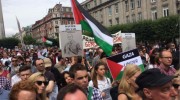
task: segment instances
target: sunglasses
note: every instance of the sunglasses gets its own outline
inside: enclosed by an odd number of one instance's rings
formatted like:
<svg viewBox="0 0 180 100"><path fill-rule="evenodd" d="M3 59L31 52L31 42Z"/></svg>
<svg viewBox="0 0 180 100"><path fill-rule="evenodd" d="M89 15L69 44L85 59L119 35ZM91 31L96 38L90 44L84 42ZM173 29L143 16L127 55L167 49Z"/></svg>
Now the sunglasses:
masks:
<svg viewBox="0 0 180 100"><path fill-rule="evenodd" d="M173 87L177 89L180 85L180 84L173 84Z"/></svg>
<svg viewBox="0 0 180 100"><path fill-rule="evenodd" d="M42 83L46 86L48 85L48 81L36 81L36 82L39 86L43 84Z"/></svg>
<svg viewBox="0 0 180 100"><path fill-rule="evenodd" d="M25 61L28 62L32 62L30 61Z"/></svg>
<svg viewBox="0 0 180 100"><path fill-rule="evenodd" d="M12 60L12 62L17 62L17 60Z"/></svg>

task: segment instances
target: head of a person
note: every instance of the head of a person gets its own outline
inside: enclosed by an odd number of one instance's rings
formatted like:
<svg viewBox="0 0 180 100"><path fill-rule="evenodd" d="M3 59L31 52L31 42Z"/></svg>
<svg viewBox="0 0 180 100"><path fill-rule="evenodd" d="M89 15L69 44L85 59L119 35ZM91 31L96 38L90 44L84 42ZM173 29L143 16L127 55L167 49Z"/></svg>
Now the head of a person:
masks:
<svg viewBox="0 0 180 100"><path fill-rule="evenodd" d="M138 88L137 84L135 82L136 78L140 75L141 71L141 70L137 65L133 64L130 64L126 65L126 66L124 70L122 78L120 82L118 90L120 93L123 92L128 93L126 94L130 97L132 97L132 93Z"/></svg>
<svg viewBox="0 0 180 100"><path fill-rule="evenodd" d="M45 89L48 84L48 82L45 78L43 74L41 72L37 72L33 74L29 77L28 81L29 80L34 83L34 85L36 88L36 90L38 94L42 94L45 93Z"/></svg>
<svg viewBox="0 0 180 100"><path fill-rule="evenodd" d="M170 100L173 98L171 97L177 96L177 93L172 85L172 78L173 80L174 76L168 76L163 73L158 69L156 68L152 68L154 69L150 69L143 72L138 76L135 82L136 82L139 87L136 91L137 92L138 92L141 97L145 99L143 100Z"/></svg>
<svg viewBox="0 0 180 100"><path fill-rule="evenodd" d="M8 56L7 52L3 52L3 58L7 58Z"/></svg>
<svg viewBox="0 0 180 100"><path fill-rule="evenodd" d="M28 79L32 73L31 71L31 67L26 65L19 68L19 74L22 81L23 79L23 81Z"/></svg>
<svg viewBox="0 0 180 100"><path fill-rule="evenodd" d="M94 68L94 73L93 71L92 79L94 87L98 88L97 77L104 77L105 75L106 70L105 65L104 63L100 62L101 63L97 63Z"/></svg>
<svg viewBox="0 0 180 100"><path fill-rule="evenodd" d="M100 56L100 59L102 63L106 64L106 57L109 57L104 53L106 52L102 52Z"/></svg>
<svg viewBox="0 0 180 100"><path fill-rule="evenodd" d="M88 84L88 73L85 67L86 66L81 65L83 64L78 63L73 65L72 65L69 71L70 72L70 76L71 74L74 82L74 83L84 88L85 90L87 88Z"/></svg>
<svg viewBox="0 0 180 100"><path fill-rule="evenodd" d="M25 59L25 64L29 66L31 66L32 62L30 58L29 57Z"/></svg>
<svg viewBox="0 0 180 100"><path fill-rule="evenodd" d="M175 73L174 77L175 75L175 78L173 80L173 86L180 97L180 70L179 70Z"/></svg>
<svg viewBox="0 0 180 100"><path fill-rule="evenodd" d="M175 44L172 42L171 42L167 44L166 49L167 50L171 52L175 49Z"/></svg>
<svg viewBox="0 0 180 100"><path fill-rule="evenodd" d="M86 94L85 90L81 87L75 84L70 84L66 86L61 89L58 94L57 99L58 100L88 100Z"/></svg>
<svg viewBox="0 0 180 100"><path fill-rule="evenodd" d="M36 59L35 62L36 69L40 72L43 72L45 70L44 61L41 59Z"/></svg>
<svg viewBox="0 0 180 100"><path fill-rule="evenodd" d="M70 33L67 34L67 38L70 42L70 40L73 40L73 35Z"/></svg>
<svg viewBox="0 0 180 100"><path fill-rule="evenodd" d="M43 59L45 68L46 71L50 71L52 66L52 62L50 58L45 58Z"/></svg>
<svg viewBox="0 0 180 100"><path fill-rule="evenodd" d="M172 55L170 51L164 50L160 52L159 57L160 64L161 64L166 67L170 67L170 66L172 63Z"/></svg>
<svg viewBox="0 0 180 100"><path fill-rule="evenodd" d="M74 82L73 81L72 77L68 71L64 71L62 74L64 79L66 83L66 84L70 84Z"/></svg>
<svg viewBox="0 0 180 100"><path fill-rule="evenodd" d="M14 57L11 58L11 61L13 66L17 66L18 64L17 59L18 58L14 56Z"/></svg>
<svg viewBox="0 0 180 100"><path fill-rule="evenodd" d="M27 80L25 81L21 81L14 85L13 86L10 92L9 96L9 100L36 100L36 95L35 88L32 82L31 82Z"/></svg>
<svg viewBox="0 0 180 100"><path fill-rule="evenodd" d="M71 58L71 63L72 65L77 63L78 61L78 56L74 56L72 57Z"/></svg>

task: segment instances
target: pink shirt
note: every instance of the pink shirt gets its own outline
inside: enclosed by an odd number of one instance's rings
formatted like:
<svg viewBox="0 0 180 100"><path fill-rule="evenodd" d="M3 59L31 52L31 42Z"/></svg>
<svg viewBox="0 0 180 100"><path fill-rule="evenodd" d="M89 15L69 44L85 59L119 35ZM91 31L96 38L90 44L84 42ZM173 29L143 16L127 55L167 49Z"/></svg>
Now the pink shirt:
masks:
<svg viewBox="0 0 180 100"><path fill-rule="evenodd" d="M169 69L167 70L164 69L165 66L161 65L157 68L159 68L161 72L167 75L170 75L171 76L175 74L176 70L174 67L169 67Z"/></svg>

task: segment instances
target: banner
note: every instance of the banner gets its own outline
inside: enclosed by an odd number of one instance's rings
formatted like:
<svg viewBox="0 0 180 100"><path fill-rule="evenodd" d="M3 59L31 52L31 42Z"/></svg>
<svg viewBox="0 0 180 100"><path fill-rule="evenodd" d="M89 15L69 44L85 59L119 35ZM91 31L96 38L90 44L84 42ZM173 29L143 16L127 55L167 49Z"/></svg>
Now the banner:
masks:
<svg viewBox="0 0 180 100"><path fill-rule="evenodd" d="M87 49L94 48L98 47L98 46L95 42L93 37L91 37L83 35L82 38L83 36L83 49ZM118 32L114 34L112 34L113 40L113 44L117 44L122 42L121 33L121 31Z"/></svg>
<svg viewBox="0 0 180 100"><path fill-rule="evenodd" d="M137 49L134 49L132 50L118 54L107 58L107 63L110 71L113 78L113 79L118 80L120 80L122 77L124 69L127 64L134 64L139 66L142 71L144 71L144 66L142 62L141 57L140 58L139 53Z"/></svg>

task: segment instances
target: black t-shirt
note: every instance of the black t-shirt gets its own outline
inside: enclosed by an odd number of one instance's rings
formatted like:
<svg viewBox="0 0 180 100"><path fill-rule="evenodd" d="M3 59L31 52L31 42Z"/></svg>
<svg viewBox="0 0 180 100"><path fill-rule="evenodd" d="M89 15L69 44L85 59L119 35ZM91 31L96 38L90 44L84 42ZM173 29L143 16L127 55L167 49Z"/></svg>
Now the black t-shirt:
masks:
<svg viewBox="0 0 180 100"><path fill-rule="evenodd" d="M55 79L53 73L49 71L45 71L45 73L44 74L47 81L54 81L55 83Z"/></svg>

